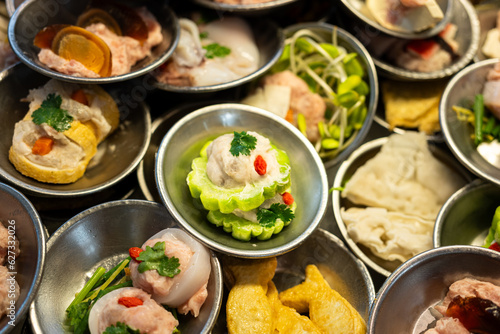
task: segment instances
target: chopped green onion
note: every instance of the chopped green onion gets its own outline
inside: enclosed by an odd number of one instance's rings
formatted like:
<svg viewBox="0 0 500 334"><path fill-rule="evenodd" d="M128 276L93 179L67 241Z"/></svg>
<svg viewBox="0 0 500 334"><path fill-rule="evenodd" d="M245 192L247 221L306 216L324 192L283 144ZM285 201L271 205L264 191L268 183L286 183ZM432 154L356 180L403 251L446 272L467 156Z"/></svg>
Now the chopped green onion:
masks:
<svg viewBox="0 0 500 334"><path fill-rule="evenodd" d="M475 144L478 145L483 141L483 137L482 126L484 114L484 106L483 95L481 94L476 94L474 101L473 109L474 113L475 121Z"/></svg>
<svg viewBox="0 0 500 334"><path fill-rule="evenodd" d="M87 283L84 286L81 291L77 294L75 298L68 307L68 308L83 301L86 296L88 293L95 285L105 273L106 269L102 267L99 267L94 273Z"/></svg>
<svg viewBox="0 0 500 334"><path fill-rule="evenodd" d="M108 287L108 286L116 277L128 264L130 260L128 258L123 261L122 262L120 266L114 271L108 279L108 280L103 283L88 299L92 299L96 298L99 292L100 291Z"/></svg>
<svg viewBox="0 0 500 334"><path fill-rule="evenodd" d="M303 114L299 113L298 115L297 113L297 118L298 128L304 135L308 135L306 133L307 128L305 116Z"/></svg>

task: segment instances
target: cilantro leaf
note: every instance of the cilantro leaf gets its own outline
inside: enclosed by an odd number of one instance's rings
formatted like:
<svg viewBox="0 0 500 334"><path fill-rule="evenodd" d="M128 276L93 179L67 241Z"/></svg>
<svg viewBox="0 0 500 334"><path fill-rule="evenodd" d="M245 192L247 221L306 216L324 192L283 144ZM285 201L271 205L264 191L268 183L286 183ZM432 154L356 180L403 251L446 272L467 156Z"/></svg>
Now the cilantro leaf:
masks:
<svg viewBox="0 0 500 334"><path fill-rule="evenodd" d="M60 95L49 94L46 98L42 103L40 107L32 113L33 122L38 125L41 125L42 123L46 123L57 131L62 132L69 129L74 118L65 110L60 108L62 103L62 99Z"/></svg>
<svg viewBox="0 0 500 334"><path fill-rule="evenodd" d="M116 325L112 325L106 328L106 330L102 333L105 334L141 334L139 330L135 330L130 327L127 325L121 322L117 322Z"/></svg>
<svg viewBox="0 0 500 334"><path fill-rule="evenodd" d="M147 246L145 251L141 252L137 259L138 260L142 261L138 267L138 271L142 273L148 270L157 270L159 275L164 276L172 277L180 273L180 269L178 267L180 266L179 259L175 257L168 258L165 254L165 242L157 242L153 247Z"/></svg>
<svg viewBox="0 0 500 334"><path fill-rule="evenodd" d="M205 58L212 59L218 57L222 58L230 54L232 50L228 48L217 43L212 43L202 47L206 50Z"/></svg>
<svg viewBox="0 0 500 334"><path fill-rule="evenodd" d="M292 211L287 205L278 203L274 203L267 209L259 209L257 213L257 218L261 226L266 227L270 227L274 226L277 219L281 220L285 223L292 220L295 217Z"/></svg>
<svg viewBox="0 0 500 334"><path fill-rule="evenodd" d="M234 131L234 137L231 143L230 153L234 156L239 156L239 154L250 155L251 150L255 149L257 140L254 136L247 134L245 130L240 133Z"/></svg>

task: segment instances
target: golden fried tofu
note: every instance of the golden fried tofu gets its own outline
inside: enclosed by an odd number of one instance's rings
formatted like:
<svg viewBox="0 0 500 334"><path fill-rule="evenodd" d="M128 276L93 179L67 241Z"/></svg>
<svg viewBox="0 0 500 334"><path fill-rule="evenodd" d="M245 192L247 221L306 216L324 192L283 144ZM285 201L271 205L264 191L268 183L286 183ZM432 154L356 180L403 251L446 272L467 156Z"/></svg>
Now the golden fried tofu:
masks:
<svg viewBox="0 0 500 334"><path fill-rule="evenodd" d="M227 259L225 266L225 271L231 278L234 284L229 293L226 308L227 326L229 334L237 334L242 333L249 334L254 333L259 334L274 333L273 312L273 308L267 296L268 285L274 276L277 264L276 258L254 260L231 258Z"/></svg>
<svg viewBox="0 0 500 334"><path fill-rule="evenodd" d="M267 295L272 306L273 310L275 331L273 333L292 334L305 334L309 333L314 334L319 334L323 333L319 329L308 317L301 315L294 309L282 304L278 297L278 292L272 280L269 284Z"/></svg>
<svg viewBox="0 0 500 334"><path fill-rule="evenodd" d="M300 313L309 312L309 316L312 321L323 333L342 334L362 334L366 333L366 325L363 318L359 314L338 292L331 288L318 269L315 265L308 265L306 268L306 278L304 282L280 293L279 298L284 305L294 308Z"/></svg>
<svg viewBox="0 0 500 334"><path fill-rule="evenodd" d="M400 82L387 80L382 83L382 95L385 107L386 121L388 122L391 129L399 126L409 128L416 128L420 131L430 134L440 130L438 110L439 102L442 93L446 85L446 81L424 82L426 83L416 82Z"/></svg>

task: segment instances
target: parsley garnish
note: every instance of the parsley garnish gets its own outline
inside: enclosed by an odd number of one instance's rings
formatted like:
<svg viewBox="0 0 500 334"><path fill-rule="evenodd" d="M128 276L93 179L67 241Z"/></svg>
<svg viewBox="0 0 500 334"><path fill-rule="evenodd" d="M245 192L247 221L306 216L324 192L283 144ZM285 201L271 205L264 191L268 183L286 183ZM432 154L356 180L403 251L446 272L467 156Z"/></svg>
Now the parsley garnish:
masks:
<svg viewBox="0 0 500 334"><path fill-rule="evenodd" d="M62 99L60 95L56 95L52 93L48 95L39 108L32 113L33 122L38 125L41 125L42 123L46 123L57 131L62 132L69 129L74 118L65 110L60 108L62 103Z"/></svg>
<svg viewBox="0 0 500 334"><path fill-rule="evenodd" d="M245 130L240 133L234 131L234 137L231 143L230 153L234 156L239 156L239 154L250 156L251 150L255 149L257 140L254 136L247 134Z"/></svg>
<svg viewBox="0 0 500 334"><path fill-rule="evenodd" d="M261 226L266 227L270 227L274 226L277 219L281 219L285 223L292 220L295 217L292 211L287 205L278 203L273 203L269 209L259 209L257 213L257 218Z"/></svg>
<svg viewBox="0 0 500 334"><path fill-rule="evenodd" d="M102 333L105 334L141 334L139 330L135 330L131 328L127 325L121 322L117 322L116 325L112 325L106 328L106 330Z"/></svg>
<svg viewBox="0 0 500 334"><path fill-rule="evenodd" d="M138 267L138 271L142 273L148 270L157 270L159 275L164 276L172 277L180 273L180 269L178 267L180 266L179 259L175 257L168 258L165 254L165 242L157 242L153 247L147 246L145 251L141 252L137 259L138 260L142 261Z"/></svg>
<svg viewBox="0 0 500 334"><path fill-rule="evenodd" d="M215 57L224 57L230 54L231 50L228 48L224 46L222 46L217 43L212 43L210 44L202 47L206 50L205 58L212 59Z"/></svg>

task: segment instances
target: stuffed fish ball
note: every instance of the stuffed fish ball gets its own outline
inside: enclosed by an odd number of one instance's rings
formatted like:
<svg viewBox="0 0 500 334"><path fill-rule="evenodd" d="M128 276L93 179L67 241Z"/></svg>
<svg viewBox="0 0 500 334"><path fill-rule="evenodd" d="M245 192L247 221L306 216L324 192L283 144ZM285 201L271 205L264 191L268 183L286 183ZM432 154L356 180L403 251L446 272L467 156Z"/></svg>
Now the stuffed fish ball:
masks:
<svg viewBox="0 0 500 334"><path fill-rule="evenodd" d="M91 309L88 322L89 328L91 334L102 334L108 327L121 325L127 326L142 333L159 334L167 334L172 333L179 323L170 312L153 300L149 294L140 289L129 287L115 290L98 299Z"/></svg>
<svg viewBox="0 0 500 334"><path fill-rule="evenodd" d="M209 251L201 244L188 235L182 230L174 228L170 228L159 232L146 241L142 246L142 250L146 251L147 247L152 248L158 243L165 242L164 253L167 258L177 258L179 263L178 269L181 270L172 277L160 275L159 270L146 270L142 272L140 266L141 262L134 260L130 262L130 273L134 287L142 289L151 294L153 299L159 303L170 307L177 308L178 312L182 314L186 314L190 311L195 317L199 315L199 311L208 296L207 285L211 269L210 256Z"/></svg>

